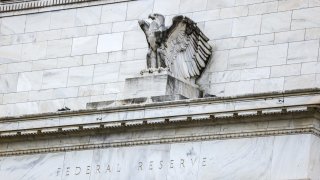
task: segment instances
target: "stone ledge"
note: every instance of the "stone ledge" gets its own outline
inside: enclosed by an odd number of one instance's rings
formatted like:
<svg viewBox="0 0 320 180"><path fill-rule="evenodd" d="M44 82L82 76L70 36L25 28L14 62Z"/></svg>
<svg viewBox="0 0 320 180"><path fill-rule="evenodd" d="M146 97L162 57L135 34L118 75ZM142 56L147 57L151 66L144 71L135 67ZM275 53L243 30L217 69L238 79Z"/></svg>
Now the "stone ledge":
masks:
<svg viewBox="0 0 320 180"><path fill-rule="evenodd" d="M263 99L265 100L271 98L273 99L278 98L282 99L286 97L291 97L289 96L295 97L307 95L316 96L320 96L320 88L312 88L310 89L302 89L273 92L264 93L248 94L237 96L213 97L205 98L189 99L183 100L171 101L152 103L140 104L136 104L121 106L114 106L102 107L95 109L85 109L72 111L61 111L45 113L25 115L19 116L14 116L0 117L0 122L7 122L20 120L37 119L39 118L64 117L77 115L94 114L103 112L126 111L134 109L149 108L159 108L168 106L173 107L173 106L188 105L207 103L229 102L238 101L245 101ZM320 101L317 101L319 105ZM103 103L104 101L99 102Z"/></svg>
<svg viewBox="0 0 320 180"><path fill-rule="evenodd" d="M48 7L63 6L63 10L69 8L64 5L66 5L79 4L79 7L85 6L89 6L88 2L91 5L95 5L106 4L121 2L132 1L134 0L32 0L32 1L12 2L9 1L0 5L0 13L5 13L9 12L22 11L27 10L44 8ZM70 8L75 8L71 6L70 6ZM49 10L52 11L52 8Z"/></svg>

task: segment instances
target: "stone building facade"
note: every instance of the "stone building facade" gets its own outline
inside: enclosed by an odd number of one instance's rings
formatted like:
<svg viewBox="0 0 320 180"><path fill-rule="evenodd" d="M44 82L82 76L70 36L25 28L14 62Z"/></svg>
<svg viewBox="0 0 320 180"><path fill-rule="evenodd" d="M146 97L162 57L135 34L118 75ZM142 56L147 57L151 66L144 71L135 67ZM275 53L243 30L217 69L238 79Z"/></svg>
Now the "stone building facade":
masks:
<svg viewBox="0 0 320 180"><path fill-rule="evenodd" d="M37 0L31 1L3 1L0 5L0 174L12 179L121 179L311 179L320 179L319 129L320 77L320 0L314 0L92 0ZM149 103L114 106L105 106L95 102L120 101L124 99L125 79L139 76L140 71L146 68L147 41L138 24L139 19L146 18L151 13L160 13L165 15L168 27L174 16L181 14L193 19L210 40L214 53L203 74L197 81L201 90L216 97L154 103ZM67 107L70 111L57 111Z"/></svg>

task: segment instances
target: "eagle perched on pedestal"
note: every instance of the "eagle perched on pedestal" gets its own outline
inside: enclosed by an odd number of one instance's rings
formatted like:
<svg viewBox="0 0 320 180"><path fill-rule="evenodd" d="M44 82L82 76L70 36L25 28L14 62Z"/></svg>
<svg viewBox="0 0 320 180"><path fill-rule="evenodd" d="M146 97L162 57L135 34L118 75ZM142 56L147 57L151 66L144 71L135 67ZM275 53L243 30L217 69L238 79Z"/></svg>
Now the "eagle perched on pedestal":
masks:
<svg viewBox="0 0 320 180"><path fill-rule="evenodd" d="M164 69L168 70L176 77L187 79L196 78L200 76L212 54L212 48L208 42L209 40L201 31L194 21L187 17L179 15L174 17L171 27L165 27L165 18L163 15L154 13L149 15L149 20L139 20L139 24L141 28L145 33L149 48L147 56L147 71L151 72Z"/></svg>

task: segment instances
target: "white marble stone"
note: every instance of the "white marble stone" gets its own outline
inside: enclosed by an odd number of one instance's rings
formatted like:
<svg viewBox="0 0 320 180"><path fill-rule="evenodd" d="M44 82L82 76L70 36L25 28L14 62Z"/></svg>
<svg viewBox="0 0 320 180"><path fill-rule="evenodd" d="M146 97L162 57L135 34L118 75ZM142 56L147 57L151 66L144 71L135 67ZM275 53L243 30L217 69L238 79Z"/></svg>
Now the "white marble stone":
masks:
<svg viewBox="0 0 320 180"><path fill-rule="evenodd" d="M57 59L46 59L48 60L44 60L32 61L32 70L34 71L38 70L53 69L57 67Z"/></svg>
<svg viewBox="0 0 320 180"><path fill-rule="evenodd" d="M137 77L139 75L141 70L146 69L146 61L144 60L134 60L136 61L121 62L120 67L118 81L125 81L126 78L135 77Z"/></svg>
<svg viewBox="0 0 320 180"><path fill-rule="evenodd" d="M272 157L271 175L271 179L306 179L308 176L308 155L310 151L310 147L311 135L301 135L299 136L295 135L293 136L281 136L275 137L274 143L273 148L274 146ZM290 164L286 163L290 160Z"/></svg>
<svg viewBox="0 0 320 180"><path fill-rule="evenodd" d="M144 48L148 46L148 44L146 40L145 34L141 30L138 30L134 31L129 31L124 33L123 42L123 49L129 49Z"/></svg>
<svg viewBox="0 0 320 180"><path fill-rule="evenodd" d="M267 2L263 3L253 4L249 5L249 15L255 15L268 13L277 12L278 6L278 1L270 1L272 2Z"/></svg>
<svg viewBox="0 0 320 180"><path fill-rule="evenodd" d="M57 68L74 67L78 67L82 65L83 65L83 60L82 56L71 56L73 57L68 57L58 58L57 61Z"/></svg>
<svg viewBox="0 0 320 180"><path fill-rule="evenodd" d="M216 9L228 7L231 7L235 5L235 0L208 0L207 5L207 9Z"/></svg>
<svg viewBox="0 0 320 180"><path fill-rule="evenodd" d="M278 78L263 79L255 80L254 91L256 93L268 92L277 91L281 91L283 90L284 82L284 78L282 77Z"/></svg>
<svg viewBox="0 0 320 180"><path fill-rule="evenodd" d="M286 64L287 53L288 49L288 44L275 44L277 45L273 45L263 46L259 47L258 55L257 66L270 66Z"/></svg>
<svg viewBox="0 0 320 180"><path fill-rule="evenodd" d="M101 6L91 6L93 7L89 7L81 8L77 9L75 19L75 25L80 26L96 24L98 24L100 23L101 11Z"/></svg>
<svg viewBox="0 0 320 180"><path fill-rule="evenodd" d="M298 10L294 10L292 14L292 19L291 28L294 29L310 28L314 27L318 27L320 26L320 22L319 18L314 18L320 16L320 7L315 7L313 8L307 8Z"/></svg>
<svg viewBox="0 0 320 180"><path fill-rule="evenodd" d="M308 63L303 63L301 67L301 74L307 74L320 73L320 62L310 62Z"/></svg>
<svg viewBox="0 0 320 180"><path fill-rule="evenodd" d="M298 87L300 88L298 89L309 88L315 87L316 83L316 78L315 74L311 74L309 75L291 76L285 78L284 90L289 90L295 89Z"/></svg>
<svg viewBox="0 0 320 180"><path fill-rule="evenodd" d="M211 39L218 39L230 37L232 33L232 29L233 21L232 19L228 19L224 20L210 21L205 22L205 31L204 33Z"/></svg>
<svg viewBox="0 0 320 180"><path fill-rule="evenodd" d="M152 13L153 8L154 4L154 0L146 0L142 1L134 1L128 2L127 15L126 19L129 20L136 19L140 19L147 18L150 13Z"/></svg>
<svg viewBox="0 0 320 180"><path fill-rule="evenodd" d="M60 38L61 36L61 31L60 29L58 30L54 30L44 31L36 32L36 40L39 41L54 40L56 40Z"/></svg>
<svg viewBox="0 0 320 180"><path fill-rule="evenodd" d="M26 20L26 24L25 31L28 32L43 31L48 30L50 29L50 25L51 13L39 13L41 14L36 14L28 15Z"/></svg>
<svg viewBox="0 0 320 180"><path fill-rule="evenodd" d="M217 40L214 41L214 45L216 48L216 50L223 50L230 49L243 48L245 39L244 37L238 37L236 38L229 38L225 39Z"/></svg>
<svg viewBox="0 0 320 180"><path fill-rule="evenodd" d="M17 86L17 90L18 92L23 91L37 90L41 89L41 85L43 74L43 72L41 71L36 71L32 72L29 72L19 73L19 76Z"/></svg>
<svg viewBox="0 0 320 180"><path fill-rule="evenodd" d="M34 101L47 100L55 98L51 95L53 95L53 89L44 89L46 90L41 90L29 91L28 98L29 101Z"/></svg>
<svg viewBox="0 0 320 180"><path fill-rule="evenodd" d="M54 89L52 93L52 97L58 99L62 98L66 98L77 97L78 93L78 87L69 87L67 88L62 88Z"/></svg>
<svg viewBox="0 0 320 180"><path fill-rule="evenodd" d="M75 25L75 21L76 9L70 9L68 10L64 10L56 11L52 12L51 17L50 29L56 29L72 27Z"/></svg>
<svg viewBox="0 0 320 180"><path fill-rule="evenodd" d="M109 55L109 60L107 61L112 62L129 61L135 59L135 51L133 50L123 50L121 51L110 52ZM145 58L146 56L146 52L143 57L143 58L139 58L141 59Z"/></svg>
<svg viewBox="0 0 320 180"><path fill-rule="evenodd" d="M130 21L125 21L117 22L113 23L112 28L112 32L122 32L127 31L140 30L139 24L138 24L137 20L134 20Z"/></svg>
<svg viewBox="0 0 320 180"><path fill-rule="evenodd" d="M83 37L75 38L73 40L71 56L78 55L91 54L96 53L97 49L97 44L98 36L85 36L87 37Z"/></svg>
<svg viewBox="0 0 320 180"><path fill-rule="evenodd" d="M42 89L57 88L62 87L66 87L67 82L68 78L68 69L64 68L66 69L61 69L47 70L43 72Z"/></svg>
<svg viewBox="0 0 320 180"><path fill-rule="evenodd" d="M259 46L273 44L274 42L274 34L272 33L268 34L256 35L250 36L246 36L245 38L244 47Z"/></svg>
<svg viewBox="0 0 320 180"><path fill-rule="evenodd" d="M91 66L87 66L73 67L69 69L68 81L67 86L73 86L84 85L91 84L92 82L93 74L94 70L94 66L92 64Z"/></svg>
<svg viewBox="0 0 320 180"><path fill-rule="evenodd" d="M316 39L320 39L320 28L309 28L311 29L306 29L305 39L307 40Z"/></svg>
<svg viewBox="0 0 320 180"><path fill-rule="evenodd" d="M295 9L300 9L308 7L308 0L282 0L284 1L279 1L278 10L279 11L287 11Z"/></svg>
<svg viewBox="0 0 320 180"><path fill-rule="evenodd" d="M290 65L285 65L275 66L271 67L271 77L275 77L288 76L300 75L301 69L301 64L288 64Z"/></svg>
<svg viewBox="0 0 320 180"><path fill-rule="evenodd" d="M2 46L0 48L0 64L8 63L17 62L21 60L21 53L22 45L20 44L16 45Z"/></svg>
<svg viewBox="0 0 320 180"><path fill-rule="evenodd" d="M106 24L102 24L87 26L87 35L95 35L102 34L111 33L112 27L112 23L108 23Z"/></svg>
<svg viewBox="0 0 320 180"><path fill-rule="evenodd" d="M58 40L48 41L47 44L47 58L54 58L59 57L70 56L72 47L72 39L60 39L62 40Z"/></svg>
<svg viewBox="0 0 320 180"><path fill-rule="evenodd" d="M104 23L114 22L121 21L125 20L126 18L127 4L125 3L116 3L112 4L109 4L102 6L101 15L101 22Z"/></svg>
<svg viewBox="0 0 320 180"><path fill-rule="evenodd" d="M252 16L236 18L234 21L234 22L232 30L232 35L233 37L251 35L258 34L260 33L261 17L260 15L256 16Z"/></svg>
<svg viewBox="0 0 320 180"><path fill-rule="evenodd" d="M2 93L6 93L15 92L17 89L18 77L18 73L14 73L16 74L8 74L0 75L0 92Z"/></svg>
<svg viewBox="0 0 320 180"><path fill-rule="evenodd" d="M25 29L26 16L24 15L22 16L15 16L3 18L1 20L0 34L3 35L13 34L24 33Z"/></svg>
<svg viewBox="0 0 320 180"><path fill-rule="evenodd" d="M2 104L14 103L27 101L28 99L28 92L23 92L19 93L16 93L4 94L2 102L4 103Z"/></svg>
<svg viewBox="0 0 320 180"><path fill-rule="evenodd" d="M189 12L202 11L206 9L207 1L208 0L199 0L195 1L191 0L180 0L180 13L185 13Z"/></svg>
<svg viewBox="0 0 320 180"><path fill-rule="evenodd" d="M275 32L286 31L290 29L291 17L292 12L288 11L289 12L282 12L267 14L263 15L262 18L261 33L268 33Z"/></svg>
<svg viewBox="0 0 320 180"><path fill-rule="evenodd" d="M295 31L291 31L275 33L275 38L274 42L277 43L282 43L298 41L303 41L305 37L304 38L305 34L305 30L297 30Z"/></svg>
<svg viewBox="0 0 320 180"><path fill-rule="evenodd" d="M20 62L18 63L11 63L7 65L7 73L15 73L20 72L31 71L32 63L33 62Z"/></svg>
<svg viewBox="0 0 320 180"><path fill-rule="evenodd" d="M21 56L23 60L33 60L44 59L46 56L47 42L35 42L37 43L32 43L24 44L22 45L22 49Z"/></svg>
<svg viewBox="0 0 320 180"><path fill-rule="evenodd" d="M154 12L160 12L165 15L179 14L177 13L179 13L180 1L181 0L155 0L154 5L153 13Z"/></svg>
<svg viewBox="0 0 320 180"><path fill-rule="evenodd" d="M115 33L111 34L108 34L100 35L98 38L97 52L99 53L102 52L106 52L117 51L122 49L123 39L123 33Z"/></svg>
<svg viewBox="0 0 320 180"><path fill-rule="evenodd" d="M226 83L225 87L225 91L224 95L227 96L233 96L243 94L248 94L253 93L254 89L254 80L248 80L250 81L246 81L232 82ZM237 89L237 91L234 90Z"/></svg>
<svg viewBox="0 0 320 180"><path fill-rule="evenodd" d="M319 151L314 151L319 145L319 138L312 135L285 135L285 136L249 138L180 143L172 144L150 145L115 148L107 148L91 150L65 152L59 153L41 154L12 157L4 157L0 158L1 166L0 176L5 176L12 179L20 179L24 174L23 179L107 179L170 179L195 179L199 180L220 179L305 179L317 177L318 173L315 169L319 164L315 161L319 156ZM315 160L308 156L311 146L313 149L312 154Z"/></svg>
<svg viewBox="0 0 320 180"><path fill-rule="evenodd" d="M269 78L270 76L270 68L268 67L263 67L261 68L254 68L241 70L241 80L247 80L258 79L262 79Z"/></svg>
<svg viewBox="0 0 320 180"><path fill-rule="evenodd" d="M288 62L293 63L304 62L313 61L317 61L319 48L319 41L317 40L312 40L310 41L305 41L299 42L289 43L288 56Z"/></svg>
<svg viewBox="0 0 320 180"><path fill-rule="evenodd" d="M81 37L86 35L87 33L87 27L85 26L81 27L73 27L71 28L61 29L61 31L60 35L61 39L64 39L76 37Z"/></svg>
<svg viewBox="0 0 320 180"><path fill-rule="evenodd" d="M106 63L108 64L100 65L96 65L94 71L93 79L93 83L104 83L117 82L119 75L120 67L120 63Z"/></svg>
<svg viewBox="0 0 320 180"><path fill-rule="evenodd" d="M251 68L256 66L258 48L254 47L250 47L252 48L246 48L234 49L230 51L229 56L228 69L238 69L247 68Z"/></svg>
<svg viewBox="0 0 320 180"><path fill-rule="evenodd" d="M96 54L84 55L83 58L83 65L101 64L107 63L108 59L108 53L98 53L100 54Z"/></svg>
<svg viewBox="0 0 320 180"><path fill-rule="evenodd" d="M51 154L41 154L30 156L20 156L8 158L3 158L0 160L2 165L1 166L1 176L10 179L48 179L52 180L57 179L57 174L56 170L63 165L64 155L66 153L53 153Z"/></svg>

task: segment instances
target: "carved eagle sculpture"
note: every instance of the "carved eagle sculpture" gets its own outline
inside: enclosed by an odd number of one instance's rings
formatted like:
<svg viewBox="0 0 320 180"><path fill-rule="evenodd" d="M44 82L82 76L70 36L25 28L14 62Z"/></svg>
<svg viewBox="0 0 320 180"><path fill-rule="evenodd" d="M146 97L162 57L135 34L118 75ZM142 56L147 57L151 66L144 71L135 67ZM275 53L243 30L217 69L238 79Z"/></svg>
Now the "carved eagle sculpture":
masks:
<svg viewBox="0 0 320 180"><path fill-rule="evenodd" d="M185 16L174 16L171 27L165 27L165 19L163 15L159 14L149 14L149 20L139 20L139 24L141 28L145 33L149 48L147 56L147 67L148 69L143 72L152 72L158 70L160 71L165 69L171 72L176 77L186 79L195 79L200 76L211 56L212 52L212 47L208 44L209 39L204 35L196 24L189 18Z"/></svg>

